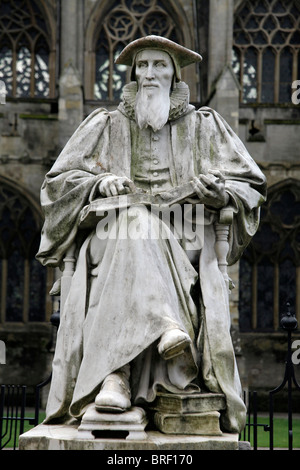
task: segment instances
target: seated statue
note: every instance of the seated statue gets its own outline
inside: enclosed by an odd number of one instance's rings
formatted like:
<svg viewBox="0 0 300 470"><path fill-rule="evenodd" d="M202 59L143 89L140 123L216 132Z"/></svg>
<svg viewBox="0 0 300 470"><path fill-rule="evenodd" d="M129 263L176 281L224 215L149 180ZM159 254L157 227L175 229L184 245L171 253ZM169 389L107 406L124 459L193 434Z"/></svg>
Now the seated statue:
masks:
<svg viewBox="0 0 300 470"><path fill-rule="evenodd" d="M86 118L70 139L45 178L41 191L41 203L45 217L37 259L44 265L63 268L65 254L71 246L75 246L76 264L69 292L61 316L53 362L53 372L46 413L46 423L66 422L71 418L80 420L88 406L93 402L99 411L121 413L134 405L143 406L153 402L158 391L190 394L204 390L215 393L223 393L226 399L226 408L221 416L222 430L238 433L244 428L246 412L230 332L230 318L227 286L217 262L215 248L215 224L222 209L231 208L233 217L229 238L228 264L236 262L258 228L260 206L265 199L266 183L264 176L237 136L217 112L207 107L197 110L189 102L189 88L181 79L181 68L201 60L200 55L162 37L148 36L134 41L124 48L116 62L132 67L131 82L124 87L122 100L116 110L97 109ZM130 205L130 197L135 195L158 196L167 204L174 188L179 191L189 185L190 191L183 191L179 206L190 205L193 218L198 205L203 207L202 238L188 232L178 236L172 223L168 224L148 205ZM98 222L92 226L82 225L83 211L97 201L118 201L123 197L128 198L128 206L118 209L108 225L111 236L100 236ZM128 228L128 221L137 223L139 236L121 236Z"/></svg>

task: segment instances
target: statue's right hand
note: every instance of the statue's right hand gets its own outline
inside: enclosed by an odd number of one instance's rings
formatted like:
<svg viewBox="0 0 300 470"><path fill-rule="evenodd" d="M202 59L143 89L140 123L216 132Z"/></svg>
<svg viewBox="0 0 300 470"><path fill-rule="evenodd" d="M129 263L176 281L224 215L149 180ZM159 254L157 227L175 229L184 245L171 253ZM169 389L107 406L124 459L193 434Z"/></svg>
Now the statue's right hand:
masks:
<svg viewBox="0 0 300 470"><path fill-rule="evenodd" d="M135 191L135 186L133 182L129 178L125 177L120 177L111 175L104 178L101 182L99 188L100 194L105 197L115 196L120 195L127 194Z"/></svg>

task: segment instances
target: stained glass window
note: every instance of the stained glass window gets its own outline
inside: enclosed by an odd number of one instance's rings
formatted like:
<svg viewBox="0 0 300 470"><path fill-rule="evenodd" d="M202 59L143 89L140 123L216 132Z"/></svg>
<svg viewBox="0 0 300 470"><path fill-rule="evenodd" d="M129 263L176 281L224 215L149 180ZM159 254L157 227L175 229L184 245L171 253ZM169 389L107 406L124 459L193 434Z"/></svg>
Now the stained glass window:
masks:
<svg viewBox="0 0 300 470"><path fill-rule="evenodd" d="M257 52L255 48L249 47L245 53L244 59L243 70L243 94L245 101L250 102L257 102L257 68L256 64L257 60Z"/></svg>
<svg viewBox="0 0 300 470"><path fill-rule="evenodd" d="M293 80L293 52L289 48L285 48L281 51L280 60L280 69L279 102L289 102L291 95L291 84Z"/></svg>
<svg viewBox="0 0 300 470"><path fill-rule="evenodd" d="M31 258L30 263L30 272L29 295L29 312L28 321L41 321L45 320L45 309L46 287L46 271L41 265L35 258Z"/></svg>
<svg viewBox="0 0 300 470"><path fill-rule="evenodd" d="M300 319L300 293L297 285L300 275L300 183L291 181L287 184L283 183L270 188L267 202L263 207L260 227L249 246L245 251L240 261L239 298L239 306L240 330L245 331L253 330L270 331L278 329L281 315L285 310L288 301Z"/></svg>
<svg viewBox="0 0 300 470"><path fill-rule="evenodd" d="M247 256L249 249L247 249L244 254L242 261L240 262L239 273L239 285L244 287L240 288L239 297L239 326L241 331L248 331L252 329L252 313L253 307L252 303L253 299L252 290L252 274L253 268L249 258L251 259L251 257Z"/></svg>
<svg viewBox="0 0 300 470"><path fill-rule="evenodd" d="M154 34L163 36L178 41L175 24L172 18L165 9L163 3L158 0L123 0L112 2L109 12L101 23L96 43L95 54L95 69L94 98L104 100L119 100L123 86L127 78L127 66L119 65L114 64L115 59L123 48L131 41L139 37Z"/></svg>
<svg viewBox="0 0 300 470"><path fill-rule="evenodd" d="M46 304L46 271L34 257L38 250L41 226L40 217L26 197L7 184L0 181L0 264L1 270L0 277L1 281L0 292L0 321L7 322L44 321Z"/></svg>
<svg viewBox="0 0 300 470"><path fill-rule="evenodd" d="M7 94L10 96L12 95L13 75L13 70L12 66L13 62L13 54L9 42L3 41L2 45L0 47L0 75L1 79L5 82Z"/></svg>
<svg viewBox="0 0 300 470"><path fill-rule="evenodd" d="M31 55L30 50L27 46L23 46L17 51L16 70L16 82L17 87L16 92L16 96L23 97L30 96L31 70Z"/></svg>
<svg viewBox="0 0 300 470"><path fill-rule="evenodd" d="M233 44L233 69L237 70L237 57L240 63L238 71L238 75L241 85L241 101L245 103L259 102L266 103L291 103L292 82L298 78L298 62L300 54L300 10L299 3L294 0L288 0L283 2L279 0L245 0L236 11L234 25Z"/></svg>
<svg viewBox="0 0 300 470"><path fill-rule="evenodd" d="M14 248L14 249L7 260L7 275L6 279L7 283L6 290L6 315L5 320L9 322L22 322L23 318L23 311L24 289L24 259L22 255L20 248L16 242Z"/></svg>
<svg viewBox="0 0 300 470"><path fill-rule="evenodd" d="M275 55L274 51L271 47L267 47L263 52L263 66L262 73L261 96L261 101L263 102L272 103L274 99L274 87L275 65Z"/></svg>
<svg viewBox="0 0 300 470"><path fill-rule="evenodd" d="M5 82L8 97L36 97L45 98L49 97L50 68L49 63L50 45L49 32L38 2L30 0L0 0L0 79Z"/></svg>

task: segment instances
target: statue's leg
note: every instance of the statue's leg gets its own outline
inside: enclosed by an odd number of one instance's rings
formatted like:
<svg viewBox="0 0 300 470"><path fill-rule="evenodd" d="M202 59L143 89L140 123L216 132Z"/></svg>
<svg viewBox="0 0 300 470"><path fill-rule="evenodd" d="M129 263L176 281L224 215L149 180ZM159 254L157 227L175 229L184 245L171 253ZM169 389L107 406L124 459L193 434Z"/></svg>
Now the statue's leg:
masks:
<svg viewBox="0 0 300 470"><path fill-rule="evenodd" d="M70 408L74 416L78 416L87 402L99 395L97 401L99 406L112 407L121 411L131 405L129 394L124 395L120 387L109 380L104 384L106 378L117 371L125 364L129 364L151 345L157 354L156 360L165 365L164 369L168 375L168 382L184 387L196 376L196 358L191 354L183 354L176 358L182 363L183 357L190 356L191 367L178 367L175 375L172 359L164 360L158 353L157 346L160 342L160 351L165 354L177 353L190 342L191 349L195 350L195 340L197 329L197 310L190 292L197 279L197 274L177 240L170 234L169 238L159 238L159 220L145 209L140 207L120 213L111 226L108 238L99 238L99 230L95 231L87 251L87 258L89 262L89 294L83 332L83 354ZM118 403L112 403L112 395L119 398ZM170 333L172 328L177 328L175 333ZM104 401L104 391L109 402Z"/></svg>

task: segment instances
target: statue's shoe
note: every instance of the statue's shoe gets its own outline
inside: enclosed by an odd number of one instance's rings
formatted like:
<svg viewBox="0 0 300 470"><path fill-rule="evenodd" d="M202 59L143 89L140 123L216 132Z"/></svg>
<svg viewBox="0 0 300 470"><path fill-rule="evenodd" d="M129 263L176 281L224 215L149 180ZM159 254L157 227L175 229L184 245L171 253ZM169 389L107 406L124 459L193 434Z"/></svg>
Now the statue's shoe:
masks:
<svg viewBox="0 0 300 470"><path fill-rule="evenodd" d="M131 394L130 389L127 380L118 374L109 374L103 382L101 389L95 400L95 406L97 411L108 412L113 412L118 413L126 411L127 409L131 407L131 400L130 402Z"/></svg>
<svg viewBox="0 0 300 470"><path fill-rule="evenodd" d="M166 331L161 337L160 341L158 345L158 351L161 356L166 360L171 359L178 356L182 354L187 347L191 345L191 340L188 334L177 328L175 328Z"/></svg>

